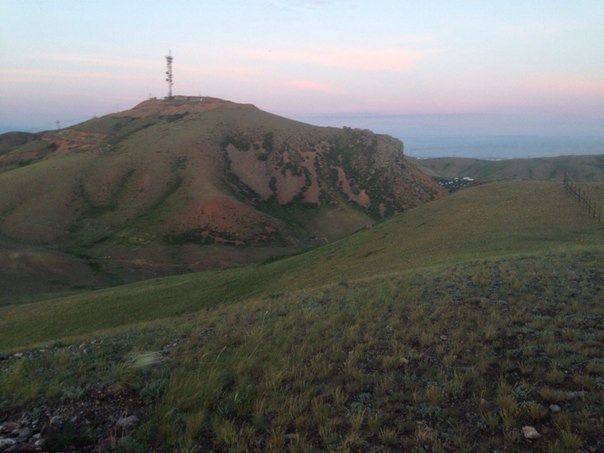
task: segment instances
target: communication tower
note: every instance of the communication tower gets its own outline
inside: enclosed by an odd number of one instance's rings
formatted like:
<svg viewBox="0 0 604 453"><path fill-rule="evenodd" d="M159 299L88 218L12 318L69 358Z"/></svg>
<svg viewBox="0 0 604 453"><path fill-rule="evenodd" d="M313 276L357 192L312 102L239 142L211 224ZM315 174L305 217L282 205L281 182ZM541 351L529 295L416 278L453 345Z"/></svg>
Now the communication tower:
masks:
<svg viewBox="0 0 604 453"><path fill-rule="evenodd" d="M166 76L166 82L168 82L168 95L166 99L171 99L173 98L172 89L173 83L173 79L172 64L173 58L171 54L171 50L169 50L169 54L166 58L167 67Z"/></svg>

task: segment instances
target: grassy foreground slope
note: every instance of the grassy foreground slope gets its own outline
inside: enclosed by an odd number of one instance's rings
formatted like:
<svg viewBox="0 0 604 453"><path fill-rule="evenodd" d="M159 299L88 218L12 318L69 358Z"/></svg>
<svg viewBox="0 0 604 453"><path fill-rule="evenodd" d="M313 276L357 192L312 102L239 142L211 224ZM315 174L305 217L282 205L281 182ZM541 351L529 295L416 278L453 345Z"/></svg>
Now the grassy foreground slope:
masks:
<svg viewBox="0 0 604 453"><path fill-rule="evenodd" d="M37 432L43 425L45 447L51 450L101 450L114 447L124 451L531 451L601 451L604 447L601 429L604 412L603 350L604 296L604 230L556 183L495 183L472 188L412 210L352 236L307 253L252 267L158 279L73 297L0 309L0 349L21 348L21 356L5 355L0 362L0 422L9 421ZM134 415L138 419L126 425L124 417ZM47 341L43 348L26 346ZM53 416L64 422L52 425Z"/></svg>
<svg viewBox="0 0 604 453"><path fill-rule="evenodd" d="M415 209L344 239L304 254L261 265L159 279L63 298L16 306L0 307L0 349L16 348L69 336L85 334L100 330L189 313L250 298L407 271L423 267L451 265L460 262L499 256L578 248L599 249L604 243L602 229L564 190L560 184L544 182L498 183L476 187Z"/></svg>

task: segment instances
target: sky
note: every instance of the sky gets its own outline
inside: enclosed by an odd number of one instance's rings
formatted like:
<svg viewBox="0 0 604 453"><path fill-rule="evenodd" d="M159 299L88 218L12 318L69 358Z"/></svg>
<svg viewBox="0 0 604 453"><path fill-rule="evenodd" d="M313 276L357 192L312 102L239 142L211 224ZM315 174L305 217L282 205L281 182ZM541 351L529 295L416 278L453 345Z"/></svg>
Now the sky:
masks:
<svg viewBox="0 0 604 453"><path fill-rule="evenodd" d="M174 94L210 96L253 104L266 111L321 125L351 125L404 136L443 136L552 135L604 137L604 0L207 0L0 0L0 131L16 129L33 131L65 126L133 106L151 96L166 96L165 55L173 52Z"/></svg>

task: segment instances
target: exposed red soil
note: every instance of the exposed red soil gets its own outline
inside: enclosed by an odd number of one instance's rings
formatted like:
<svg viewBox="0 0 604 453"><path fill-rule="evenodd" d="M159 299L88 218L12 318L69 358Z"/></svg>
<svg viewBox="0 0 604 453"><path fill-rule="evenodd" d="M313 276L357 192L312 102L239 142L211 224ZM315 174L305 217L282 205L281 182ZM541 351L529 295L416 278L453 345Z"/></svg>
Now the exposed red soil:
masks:
<svg viewBox="0 0 604 453"><path fill-rule="evenodd" d="M341 190L347 195L350 200L355 202L361 206L365 208L369 207L371 203L371 199L364 189L359 190L356 194L352 189L350 183L346 174L342 167L338 166L333 168L337 171L338 177L338 185Z"/></svg>
<svg viewBox="0 0 604 453"><path fill-rule="evenodd" d="M107 134L91 132L83 132L71 128L55 132L47 132L42 135L42 139L55 145L56 149L52 154L56 156L68 154L75 152L83 152L98 149L101 144L105 143L107 138Z"/></svg>
<svg viewBox="0 0 604 453"><path fill-rule="evenodd" d="M244 245L249 242L258 243L270 242L270 238L282 228L279 222L243 203L226 196L217 196L212 198L203 200L196 200L174 215L165 225L165 231L169 233L194 231L198 233L200 241L208 239L212 242L227 243L238 245Z"/></svg>

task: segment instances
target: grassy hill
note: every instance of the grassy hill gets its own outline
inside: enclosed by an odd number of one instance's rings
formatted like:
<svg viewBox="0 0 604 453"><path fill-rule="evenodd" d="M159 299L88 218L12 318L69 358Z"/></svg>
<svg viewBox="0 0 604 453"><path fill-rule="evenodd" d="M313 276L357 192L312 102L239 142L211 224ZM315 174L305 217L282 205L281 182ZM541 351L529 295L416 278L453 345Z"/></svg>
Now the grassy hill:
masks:
<svg viewBox="0 0 604 453"><path fill-rule="evenodd" d="M563 189L561 184L535 182L531 183L499 183L473 188L419 208L341 240L306 253L265 264L154 280L23 306L8 306L0 310L0 347L15 346L106 328L190 312L198 309L288 289L293 290L377 276L435 265L445 265L502 255L525 254L571 246L589 247L601 245L602 238L601 229ZM32 325L32 318L41 320L30 332L24 328L20 321Z"/></svg>
<svg viewBox="0 0 604 453"><path fill-rule="evenodd" d="M0 308L0 350L23 350L23 357L7 356L0 363L0 421L26 414L43 422L54 416L73 421L47 433L47 442L58 447L97 445L103 436L83 427L86 421L129 450L313 450L465 450L561 451L604 448L600 429L604 398L602 353L604 229L555 182L501 182L474 187L416 208L343 239L305 253L252 266L164 278L62 298ZM124 414L141 419L132 426L115 431ZM540 436L529 440L523 427L534 427Z"/></svg>
<svg viewBox="0 0 604 453"><path fill-rule="evenodd" d="M417 159L416 163L423 169L432 176L454 178L468 177L483 181L515 179L532 180L562 180L565 173L573 180L591 182L604 181L604 155L592 155L578 156L574 155L543 158L517 159L508 159L495 161L467 158L443 158Z"/></svg>
<svg viewBox="0 0 604 453"><path fill-rule="evenodd" d="M391 215L442 195L440 188L403 156L400 140L362 130L325 128L304 124L264 112L251 105L209 98L179 96L171 100L150 99L131 109L90 120L70 128L33 134L4 134L0 137L0 261L0 269L0 283L8 288L1 297L11 298L36 291L70 291L192 271L243 265L286 254L334 240ZM28 249L20 255L1 248L4 243ZM35 279L35 288L27 284Z"/></svg>

